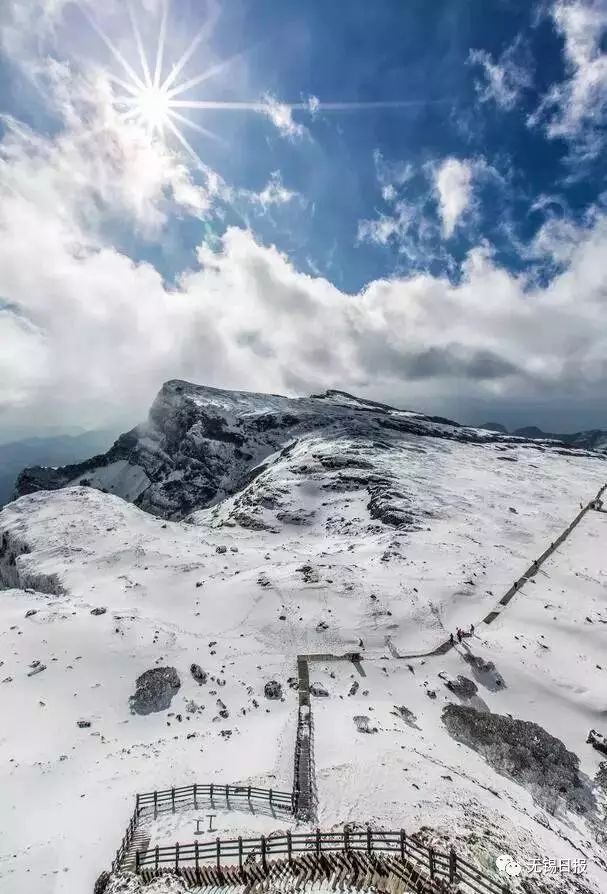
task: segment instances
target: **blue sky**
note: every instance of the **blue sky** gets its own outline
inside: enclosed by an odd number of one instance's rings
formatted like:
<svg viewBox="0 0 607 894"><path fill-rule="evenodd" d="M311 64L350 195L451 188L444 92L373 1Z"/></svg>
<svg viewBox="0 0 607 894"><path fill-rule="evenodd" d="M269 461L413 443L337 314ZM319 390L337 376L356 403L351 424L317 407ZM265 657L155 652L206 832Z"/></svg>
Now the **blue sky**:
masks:
<svg viewBox="0 0 607 894"><path fill-rule="evenodd" d="M0 224L4 258L0 258L0 424L10 436L36 428L133 422L141 418L163 379L181 376L214 385L298 393L334 386L472 422L494 417L512 425L536 423L553 430L605 425L605 294L605 126L607 119L606 0L463 0L348 2L143 0L97 4L67 0L8 0L0 13ZM163 17L167 28L164 54L154 78ZM161 86L178 60L185 60L164 92Z"/></svg>

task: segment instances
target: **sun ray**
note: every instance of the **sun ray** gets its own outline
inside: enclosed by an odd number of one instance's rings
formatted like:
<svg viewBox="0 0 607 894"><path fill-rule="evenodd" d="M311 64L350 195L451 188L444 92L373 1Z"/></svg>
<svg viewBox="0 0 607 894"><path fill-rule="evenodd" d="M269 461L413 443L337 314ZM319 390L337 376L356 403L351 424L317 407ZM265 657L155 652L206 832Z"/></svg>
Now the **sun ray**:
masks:
<svg viewBox="0 0 607 894"><path fill-rule="evenodd" d="M187 81L183 82L167 92L170 98L174 97L220 73L244 55L244 53L238 53L228 59L218 63L199 75L194 77Z"/></svg>
<svg viewBox="0 0 607 894"><path fill-rule="evenodd" d="M204 25L191 42L189 46L179 59L173 66L168 76L162 85L163 89L168 90L185 66L193 54L208 32L208 24Z"/></svg>
<svg viewBox="0 0 607 894"><path fill-rule="evenodd" d="M127 0L127 7L133 33L141 63L145 82L147 86L152 86L152 81L149 66L143 43L135 14L131 0Z"/></svg>
<svg viewBox="0 0 607 894"><path fill-rule="evenodd" d="M169 116L166 121L166 124L187 152L200 168L201 170L205 170L205 167L202 161L189 142L183 135Z"/></svg>
<svg viewBox="0 0 607 894"><path fill-rule="evenodd" d="M163 64L167 22L169 0L162 0L162 14L157 51L154 78L153 84L156 89L160 88L161 75Z"/></svg>
<svg viewBox="0 0 607 894"><path fill-rule="evenodd" d="M261 111L267 109L267 104L256 102L230 101L194 100L170 100L170 108L214 110L239 111Z"/></svg>
<svg viewBox="0 0 607 894"><path fill-rule="evenodd" d="M112 41L103 30L95 21L84 8L80 7L83 14L87 19L92 27L115 58L122 66L125 71L133 81L135 85L141 89L145 89L145 85Z"/></svg>
<svg viewBox="0 0 607 894"><path fill-rule="evenodd" d="M111 73L106 72L105 75L109 81L119 86L126 91L135 99L141 92L140 88L133 84L131 84L117 76Z"/></svg>
<svg viewBox="0 0 607 894"><path fill-rule="evenodd" d="M191 128L197 132L214 140L224 145L227 145L226 141L216 133L203 127L196 122L192 121L185 116L169 108L169 115L172 119L176 119L185 125Z"/></svg>

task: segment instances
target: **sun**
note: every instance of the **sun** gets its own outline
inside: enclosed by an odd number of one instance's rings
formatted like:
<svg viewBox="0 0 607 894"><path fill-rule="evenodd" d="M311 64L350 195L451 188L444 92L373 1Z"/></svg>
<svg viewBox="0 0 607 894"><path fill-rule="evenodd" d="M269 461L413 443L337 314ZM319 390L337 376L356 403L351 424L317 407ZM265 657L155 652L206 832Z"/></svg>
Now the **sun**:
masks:
<svg viewBox="0 0 607 894"><path fill-rule="evenodd" d="M170 119L170 98L168 92L161 87L145 86L134 98L136 102L135 107L138 113L138 118L151 134L157 133L162 135Z"/></svg>

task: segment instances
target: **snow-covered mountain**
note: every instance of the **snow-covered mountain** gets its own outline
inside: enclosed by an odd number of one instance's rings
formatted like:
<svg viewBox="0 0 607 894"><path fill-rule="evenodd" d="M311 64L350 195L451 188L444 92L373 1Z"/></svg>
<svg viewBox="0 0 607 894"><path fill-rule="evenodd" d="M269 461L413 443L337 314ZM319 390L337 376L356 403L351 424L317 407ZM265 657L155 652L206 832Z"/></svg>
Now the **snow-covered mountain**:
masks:
<svg viewBox="0 0 607 894"><path fill-rule="evenodd" d="M414 435L475 444L498 443L505 454L522 440L463 427L452 421L394 408L335 391L308 398L293 399L281 396L219 390L174 380L165 384L153 404L147 422L122 435L107 452L84 462L58 468L26 468L17 481L16 496L82 483L115 494L156 515L170 519L180 519L241 490L245 484L263 471L264 464L276 462L276 452L294 447L295 442L324 453L322 461L309 457L323 471L340 471L343 482L352 473L357 481L367 481L375 496L375 510L379 512L393 486L393 477L384 472L389 463L377 461L385 451L402 451ZM534 438L521 441L541 450L546 448Z"/></svg>
<svg viewBox="0 0 607 894"><path fill-rule="evenodd" d="M346 822L417 831L443 849L450 844L496 876L495 857L504 851L523 861L587 859L587 872L552 877L550 890L598 893L607 888L605 759L586 742L588 730L606 727L607 512L587 512L569 537L506 606L500 600L511 585L561 532L607 480L604 455L477 430L363 401L337 392L301 400L216 390L173 381L162 388L146 424L121 437L108 453L82 464L57 470L29 470L20 480L21 497L0 513L0 766L0 888L4 894L19 894L33 883L41 894L88 892L98 871L109 864L129 818L135 792L199 782L242 783L287 790L291 787L298 699L293 686L298 655L362 652L362 677L351 662L310 661L310 678L329 694L313 700L317 813L313 821L326 830ZM218 810L217 833L225 837L271 831L280 820ZM149 845L193 840L194 816L164 817L149 829ZM142 674L163 667L170 685L160 702L140 707ZM445 654L429 655L454 629L475 624L474 635ZM524 873L527 893L543 891L541 875L529 867ZM281 683L282 699L265 698L267 682ZM194 663L208 676L191 675Z"/></svg>

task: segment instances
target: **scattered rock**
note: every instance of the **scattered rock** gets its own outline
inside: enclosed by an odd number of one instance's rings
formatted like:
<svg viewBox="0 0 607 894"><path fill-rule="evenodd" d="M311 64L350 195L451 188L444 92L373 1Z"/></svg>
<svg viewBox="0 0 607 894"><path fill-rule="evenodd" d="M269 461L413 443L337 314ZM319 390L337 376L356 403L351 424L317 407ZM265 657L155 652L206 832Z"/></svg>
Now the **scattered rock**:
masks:
<svg viewBox="0 0 607 894"><path fill-rule="evenodd" d="M225 554L227 551L227 547L224 545L220 545L216 547L216 553L219 554Z"/></svg>
<svg viewBox="0 0 607 894"><path fill-rule="evenodd" d="M33 616L37 614L37 609L31 609L27 610L25 614L25 618L28 618Z"/></svg>
<svg viewBox="0 0 607 894"><path fill-rule="evenodd" d="M76 725L80 728L84 729L85 728L89 728L91 727L91 723L90 721L81 719L82 720L78 720Z"/></svg>
<svg viewBox="0 0 607 894"><path fill-rule="evenodd" d="M354 696L357 692L359 688L359 683L355 679L352 684L348 693L349 696Z"/></svg>
<svg viewBox="0 0 607 894"><path fill-rule="evenodd" d="M95 616L99 616L104 614L108 611L106 607L99 606L101 607L96 607L91 610L90 614Z"/></svg>
<svg viewBox="0 0 607 894"><path fill-rule="evenodd" d="M150 713L165 710L170 706L173 697L182 685L175 667L158 667L146 671L136 679L136 693L130 697L129 702L131 713L146 715Z"/></svg>
<svg viewBox="0 0 607 894"><path fill-rule="evenodd" d="M310 694L316 697L328 697L329 693L325 687L318 683L312 683L309 688Z"/></svg>

